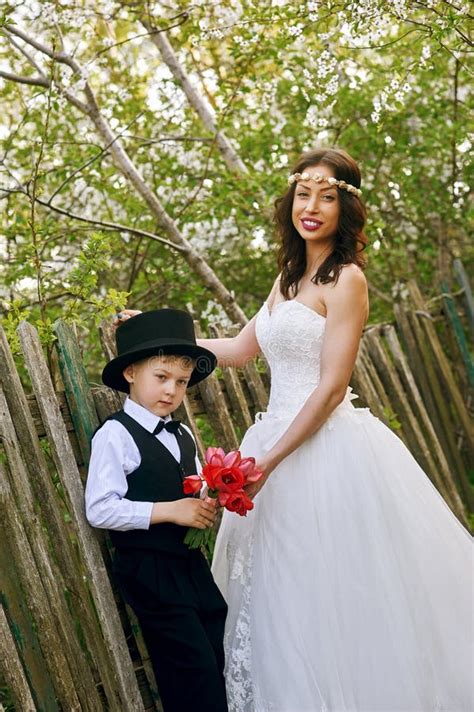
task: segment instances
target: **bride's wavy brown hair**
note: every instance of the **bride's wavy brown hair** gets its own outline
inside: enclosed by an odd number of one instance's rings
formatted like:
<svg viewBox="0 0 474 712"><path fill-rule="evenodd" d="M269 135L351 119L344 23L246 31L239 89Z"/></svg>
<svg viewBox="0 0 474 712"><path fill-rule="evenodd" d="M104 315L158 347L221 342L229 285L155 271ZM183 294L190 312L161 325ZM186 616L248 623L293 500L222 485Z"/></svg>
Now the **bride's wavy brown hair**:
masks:
<svg viewBox="0 0 474 712"><path fill-rule="evenodd" d="M366 258L362 253L367 244L367 238L364 232L366 217L366 210L359 197L342 189L338 189L340 212L337 231L334 237L334 246L332 251L320 266L310 280L315 284L337 282L343 265L353 263L363 269L366 263ZM293 200L297 181L288 188L285 194L275 201L275 213L274 218L280 240L278 255L278 264L280 272L280 290L285 299L293 298L298 293L298 285L306 270L306 255L305 242L293 225L292 216ZM338 180L343 180L359 189L361 182L360 170L354 160L342 149L322 148L303 153L291 173L302 172L311 167L322 164L330 168Z"/></svg>

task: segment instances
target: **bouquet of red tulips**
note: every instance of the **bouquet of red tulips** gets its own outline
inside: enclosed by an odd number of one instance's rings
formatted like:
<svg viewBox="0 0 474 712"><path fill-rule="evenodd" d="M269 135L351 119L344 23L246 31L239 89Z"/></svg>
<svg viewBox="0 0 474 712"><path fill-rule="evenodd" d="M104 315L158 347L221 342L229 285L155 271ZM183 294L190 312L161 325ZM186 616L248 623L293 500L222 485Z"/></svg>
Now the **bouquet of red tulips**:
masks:
<svg viewBox="0 0 474 712"><path fill-rule="evenodd" d="M205 463L201 475L192 475L184 478L183 487L185 494L196 494L200 492L204 483L208 486L207 496L218 500L219 504L230 511L235 512L244 517L255 506L244 490L245 486L259 480L263 473L256 467L254 457L242 458L239 451L232 451L226 454L222 448L208 447L205 456ZM205 529L190 527L183 541L191 548L203 547L210 558L212 558L216 536L216 529L212 527Z"/></svg>

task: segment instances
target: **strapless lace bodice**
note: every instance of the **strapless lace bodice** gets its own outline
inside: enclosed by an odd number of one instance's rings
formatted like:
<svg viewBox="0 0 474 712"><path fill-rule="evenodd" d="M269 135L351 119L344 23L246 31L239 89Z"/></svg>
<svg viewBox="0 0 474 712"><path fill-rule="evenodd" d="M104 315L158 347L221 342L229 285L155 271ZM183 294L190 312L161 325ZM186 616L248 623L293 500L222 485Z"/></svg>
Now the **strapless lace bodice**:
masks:
<svg viewBox="0 0 474 712"><path fill-rule="evenodd" d="M256 319L256 336L263 353L268 362L271 372L271 388L267 413L273 415L294 416L301 408L305 401L318 384L320 379L320 362L326 319L308 306L296 300L287 300L274 305L270 313L267 301L263 305ZM350 405L351 396L350 389L342 405Z"/></svg>

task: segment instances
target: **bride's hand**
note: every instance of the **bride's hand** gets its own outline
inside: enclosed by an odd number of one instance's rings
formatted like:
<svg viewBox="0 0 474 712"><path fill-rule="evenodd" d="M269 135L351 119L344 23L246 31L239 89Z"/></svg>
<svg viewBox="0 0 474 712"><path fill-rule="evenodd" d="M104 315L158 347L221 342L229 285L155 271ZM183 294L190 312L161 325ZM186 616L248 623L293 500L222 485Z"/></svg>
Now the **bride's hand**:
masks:
<svg viewBox="0 0 474 712"><path fill-rule="evenodd" d="M257 495L264 485L273 470L275 465L269 461L263 459L256 462L256 467L264 473L257 482L247 485L244 489L248 496L252 499Z"/></svg>
<svg viewBox="0 0 474 712"><path fill-rule="evenodd" d="M139 310L132 310L124 309L115 315L112 325L116 328L130 318L131 318L143 312Z"/></svg>

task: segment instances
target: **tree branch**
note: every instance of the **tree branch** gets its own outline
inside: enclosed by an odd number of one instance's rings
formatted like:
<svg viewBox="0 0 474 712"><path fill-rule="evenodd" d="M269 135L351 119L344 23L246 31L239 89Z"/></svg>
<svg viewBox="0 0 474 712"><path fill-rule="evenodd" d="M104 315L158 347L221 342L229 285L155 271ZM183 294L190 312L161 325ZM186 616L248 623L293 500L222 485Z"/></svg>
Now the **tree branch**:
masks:
<svg viewBox="0 0 474 712"><path fill-rule="evenodd" d="M18 37L26 43L51 59L56 60L58 59L56 52L36 40L32 38L21 30L15 25L6 24L3 26L3 30L10 34Z"/></svg>
<svg viewBox="0 0 474 712"><path fill-rule="evenodd" d="M27 77L10 73L0 69L0 77L13 82L23 84L42 87L47 88L49 87L49 83L48 79L40 77Z"/></svg>
<svg viewBox="0 0 474 712"><path fill-rule="evenodd" d="M47 78L41 67L35 60L26 50L26 49L16 42L15 39L7 34L8 39L13 46L18 50L37 71L40 76L46 79Z"/></svg>
<svg viewBox="0 0 474 712"><path fill-rule="evenodd" d="M152 233L136 228L130 227L117 223L94 220L74 213L70 211L53 205L48 201L36 198L36 202L43 206L53 211L76 220L108 230L114 230L118 232L131 234L151 239L167 246L179 252L185 252L184 248Z"/></svg>
<svg viewBox="0 0 474 712"><path fill-rule="evenodd" d="M206 128L214 135L216 144L229 170L235 173L248 173L247 168L232 146L229 140L223 131L219 129L213 112L192 84L188 76L180 64L172 46L165 34L153 33L153 28L149 20L142 16L141 23L149 31L151 40L160 53L165 63L184 92L190 104L198 114Z"/></svg>

